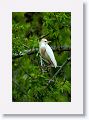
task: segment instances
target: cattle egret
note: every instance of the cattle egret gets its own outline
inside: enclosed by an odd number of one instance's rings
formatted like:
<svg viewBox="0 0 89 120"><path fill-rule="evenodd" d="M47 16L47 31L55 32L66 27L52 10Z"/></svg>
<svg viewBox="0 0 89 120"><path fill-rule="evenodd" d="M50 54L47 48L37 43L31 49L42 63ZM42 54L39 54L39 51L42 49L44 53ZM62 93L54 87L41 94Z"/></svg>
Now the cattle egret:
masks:
<svg viewBox="0 0 89 120"><path fill-rule="evenodd" d="M49 64L55 67L56 68L57 67L57 63L53 52L51 48L48 44L50 41L46 41L48 40L44 38L40 41L39 45L39 49L41 57L45 60L43 61L45 61Z"/></svg>

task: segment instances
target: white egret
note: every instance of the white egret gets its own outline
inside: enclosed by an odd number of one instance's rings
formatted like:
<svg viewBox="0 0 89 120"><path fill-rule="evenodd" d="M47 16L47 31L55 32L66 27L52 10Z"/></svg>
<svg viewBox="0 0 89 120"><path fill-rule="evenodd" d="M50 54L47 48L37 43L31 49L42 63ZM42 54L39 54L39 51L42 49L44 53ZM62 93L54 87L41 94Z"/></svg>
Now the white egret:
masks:
<svg viewBox="0 0 89 120"><path fill-rule="evenodd" d="M41 57L45 60L43 61L45 61L49 64L55 67L56 68L57 67L57 63L53 52L51 48L48 44L50 41L46 40L48 39L43 38L40 42L39 45L39 49Z"/></svg>

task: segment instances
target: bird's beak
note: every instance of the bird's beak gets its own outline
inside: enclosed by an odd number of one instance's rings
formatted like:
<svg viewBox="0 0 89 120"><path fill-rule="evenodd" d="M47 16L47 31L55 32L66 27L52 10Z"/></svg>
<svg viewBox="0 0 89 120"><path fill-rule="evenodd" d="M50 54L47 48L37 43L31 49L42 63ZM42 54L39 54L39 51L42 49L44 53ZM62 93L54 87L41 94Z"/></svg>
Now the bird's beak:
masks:
<svg viewBox="0 0 89 120"><path fill-rule="evenodd" d="M47 41L47 43L50 43L52 41Z"/></svg>

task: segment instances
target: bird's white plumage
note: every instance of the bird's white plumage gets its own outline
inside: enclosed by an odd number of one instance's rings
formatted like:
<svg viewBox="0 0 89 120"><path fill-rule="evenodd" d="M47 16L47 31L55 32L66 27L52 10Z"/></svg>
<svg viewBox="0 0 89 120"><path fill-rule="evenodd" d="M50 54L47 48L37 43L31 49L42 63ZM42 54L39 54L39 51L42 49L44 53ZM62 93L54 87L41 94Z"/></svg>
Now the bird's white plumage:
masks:
<svg viewBox="0 0 89 120"><path fill-rule="evenodd" d="M57 67L57 63L55 59L54 54L50 46L47 44L46 47L46 51L49 56L55 67L56 68Z"/></svg>
<svg viewBox="0 0 89 120"><path fill-rule="evenodd" d="M46 39L42 39L39 45L39 47L40 53L43 58L48 61L49 59L52 64L53 62L54 67L56 68L57 67L57 63L53 52L51 48L48 44L48 41Z"/></svg>

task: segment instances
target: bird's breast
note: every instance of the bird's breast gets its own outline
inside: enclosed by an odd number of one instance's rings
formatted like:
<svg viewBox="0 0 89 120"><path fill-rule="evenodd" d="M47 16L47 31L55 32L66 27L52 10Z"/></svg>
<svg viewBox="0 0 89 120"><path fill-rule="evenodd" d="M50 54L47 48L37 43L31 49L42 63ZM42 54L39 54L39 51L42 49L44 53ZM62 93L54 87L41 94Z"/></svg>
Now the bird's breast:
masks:
<svg viewBox="0 0 89 120"><path fill-rule="evenodd" d="M49 63L50 62L50 58L48 54L47 53L46 49L43 47L40 49L40 53L43 59L45 60Z"/></svg>
<svg viewBox="0 0 89 120"><path fill-rule="evenodd" d="M44 56L46 51L46 49L45 48L41 48L40 50L41 56Z"/></svg>

